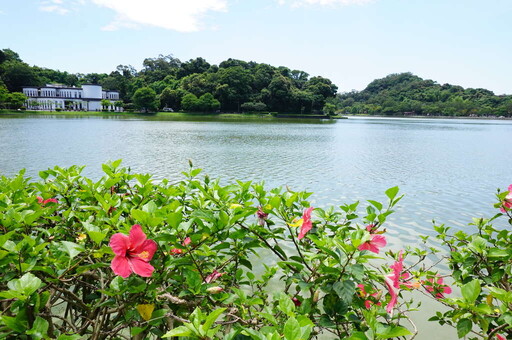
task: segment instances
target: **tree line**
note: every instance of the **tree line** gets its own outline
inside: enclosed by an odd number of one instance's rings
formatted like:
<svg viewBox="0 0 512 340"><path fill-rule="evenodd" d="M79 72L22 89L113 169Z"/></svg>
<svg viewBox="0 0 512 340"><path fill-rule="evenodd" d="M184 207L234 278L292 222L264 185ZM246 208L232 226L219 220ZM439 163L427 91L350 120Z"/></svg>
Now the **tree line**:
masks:
<svg viewBox="0 0 512 340"><path fill-rule="evenodd" d="M445 84L441 85L432 80L427 80L410 73L390 74L384 78L373 80L363 91L355 91L337 95L337 110L344 113L363 114L381 114L392 115L396 114L417 115L466 116L512 116L512 95L496 95L491 91L480 88L464 88L460 86Z"/></svg>
<svg viewBox="0 0 512 340"><path fill-rule="evenodd" d="M338 87L327 78L319 76L310 77L307 72L288 68L284 66L275 67L268 64L231 59L224 60L217 66L200 57L183 62L171 55L144 59L140 71L129 65L120 65L111 73L72 73L29 65L23 61L17 53L9 49L2 49L0 53L0 107L18 108L23 106L26 98L20 91L25 85L40 86L50 83L57 83L69 86L79 86L85 83L100 84L105 90L119 90L121 102L111 103L111 107L123 106L125 110L138 110L146 112L161 110L209 112L285 112L305 114L323 112L327 114L341 113L391 115L490 116L512 116L512 95L496 95L490 90L469 88L448 84L439 84L432 80L423 79L411 73L392 74L373 81L363 90L337 94Z"/></svg>
<svg viewBox="0 0 512 340"><path fill-rule="evenodd" d="M100 84L105 90L118 90L126 109L139 109L145 111L154 111L166 108L176 110L209 112L220 110L224 112L238 112L257 111L306 113L321 112L327 101L334 100L338 89L329 79L319 76L312 77L305 71L295 70L282 66L277 67L262 63L250 62L234 59L225 60L218 65L213 65L200 57L183 62L171 55L144 59L142 70L136 70L132 65L120 65L113 71L108 74L104 73L75 74L29 65L21 60L17 53L9 49L0 50L0 86L5 93L20 92L23 85L42 86L48 83L57 83L69 86L79 86L85 83Z"/></svg>

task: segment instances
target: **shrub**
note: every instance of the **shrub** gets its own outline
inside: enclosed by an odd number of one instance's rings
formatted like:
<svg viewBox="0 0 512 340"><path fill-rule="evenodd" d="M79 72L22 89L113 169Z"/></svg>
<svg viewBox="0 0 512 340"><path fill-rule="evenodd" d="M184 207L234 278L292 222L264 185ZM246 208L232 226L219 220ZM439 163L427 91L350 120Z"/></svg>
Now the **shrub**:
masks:
<svg viewBox="0 0 512 340"><path fill-rule="evenodd" d="M0 271L0 297L3 311L0 320L0 335L13 338L129 338L152 338L184 336L196 339L226 338L279 339L306 339L328 333L344 339L385 339L409 335L407 314L419 304L402 298L401 291L421 289L449 305L461 300L446 298L450 290L432 268L420 266L428 251L416 249L384 252L386 244L384 224L401 197L396 187L385 191L389 201L384 205L370 199L361 216L358 202L335 208L313 208L308 201L311 193L277 189L267 190L262 183L241 182L225 185L208 177L199 178L200 170L191 168L180 182L153 182L149 174L132 174L116 161L102 166L105 176L95 182L81 175L83 167L55 168L40 172L41 182L30 182L21 171L15 178L0 178ZM448 318L469 319L468 313L485 314L490 309L480 306L485 297L467 268L454 279L464 281L462 293L467 309L463 314L443 314L438 319L448 323ZM493 319L486 315L489 336L507 333L510 292L491 288L493 279L481 279L503 317ZM499 238L497 245L508 251L488 250L486 256L503 264L503 276L510 268L510 244ZM480 259L483 255L484 241L472 239Z"/></svg>

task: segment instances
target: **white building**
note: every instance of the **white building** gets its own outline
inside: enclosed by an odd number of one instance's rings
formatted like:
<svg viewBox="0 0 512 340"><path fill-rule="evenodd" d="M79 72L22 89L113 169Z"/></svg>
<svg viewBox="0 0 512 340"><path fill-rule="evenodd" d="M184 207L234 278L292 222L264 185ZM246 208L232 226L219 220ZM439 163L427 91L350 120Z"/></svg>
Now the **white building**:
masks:
<svg viewBox="0 0 512 340"><path fill-rule="evenodd" d="M28 98L26 105L27 109L32 110L54 110L58 108L65 110L88 111L100 111L104 108L113 111L122 111L121 107L115 107L115 102L119 100L119 91L103 91L101 85L91 84L83 84L82 87L67 87L62 85L48 84L44 87L23 87L23 92ZM109 100L111 104L103 108L101 103L102 99Z"/></svg>

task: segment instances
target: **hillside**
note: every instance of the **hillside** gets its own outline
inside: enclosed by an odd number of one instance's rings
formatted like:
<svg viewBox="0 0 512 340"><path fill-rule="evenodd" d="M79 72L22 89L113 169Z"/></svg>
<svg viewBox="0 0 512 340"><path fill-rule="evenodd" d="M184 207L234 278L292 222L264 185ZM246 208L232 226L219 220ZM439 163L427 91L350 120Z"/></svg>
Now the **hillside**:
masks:
<svg viewBox="0 0 512 340"><path fill-rule="evenodd" d="M352 92L338 95L336 105L339 111L360 114L382 114L391 115L395 114L420 115L465 116L512 116L512 95L497 96L491 91L479 88L476 89L447 84L441 85L432 80L423 79L411 73L390 74L383 78L372 81L364 90L357 92Z"/></svg>

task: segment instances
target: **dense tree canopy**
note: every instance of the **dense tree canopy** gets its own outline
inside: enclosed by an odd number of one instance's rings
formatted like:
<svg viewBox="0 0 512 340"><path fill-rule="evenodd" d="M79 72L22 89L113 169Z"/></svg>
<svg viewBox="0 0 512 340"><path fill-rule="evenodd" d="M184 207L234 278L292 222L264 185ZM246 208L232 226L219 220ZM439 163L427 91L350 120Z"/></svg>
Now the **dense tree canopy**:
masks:
<svg viewBox="0 0 512 340"><path fill-rule="evenodd" d="M337 88L330 80L322 77L309 77L309 73L299 70L291 70L283 66L277 67L252 61L248 62L231 58L222 62L218 65L212 65L200 57L183 62L171 55L160 55L155 58L146 58L142 64L142 68L139 72L132 65L120 65L109 74L102 73L76 74L29 65L23 62L16 53L8 49L3 49L0 54L0 77L9 91L20 91L23 85L41 86L47 83L58 83L70 86L79 86L84 83L101 84L106 90L119 90L121 99L126 103L135 103L135 94L140 88L148 88L154 91L159 100L158 105L160 109L166 107L175 110L188 110L236 112L260 110L309 113L313 111L321 111L327 99L335 96ZM187 107L181 107L184 102ZM150 93L145 89L144 93Z"/></svg>
<svg viewBox="0 0 512 340"><path fill-rule="evenodd" d="M21 91L23 85L41 86L48 83L58 83L70 86L79 86L85 83L101 84L106 90L118 90L126 108L134 108L135 93L141 88L151 89L156 97L156 104L151 100L151 107L141 106L151 110L170 108L174 110L240 112L265 111L275 112L308 113L326 111L330 114L334 111L346 113L466 116L512 116L512 96L498 96L489 90L468 88L447 84L441 85L432 80L426 80L410 73L393 74L373 81L364 90L335 95L338 89L329 79L319 76L311 76L305 71L292 69L282 66L277 67L266 64L229 58L215 66L200 57L183 62L172 55L160 55L155 58L146 58L142 64L140 72L130 65L120 65L109 74L104 73L76 74L29 65L23 62L17 53L9 49L2 49L0 53L0 86L4 86L9 92Z"/></svg>
<svg viewBox="0 0 512 340"><path fill-rule="evenodd" d="M346 93L338 96L337 106L340 111L350 113L432 115L455 116L512 116L512 96L506 95L497 96L491 91L479 88L476 89L447 84L441 85L431 80L426 80L410 73L402 73L400 74L391 74L384 78L375 80L368 85L363 91Z"/></svg>

